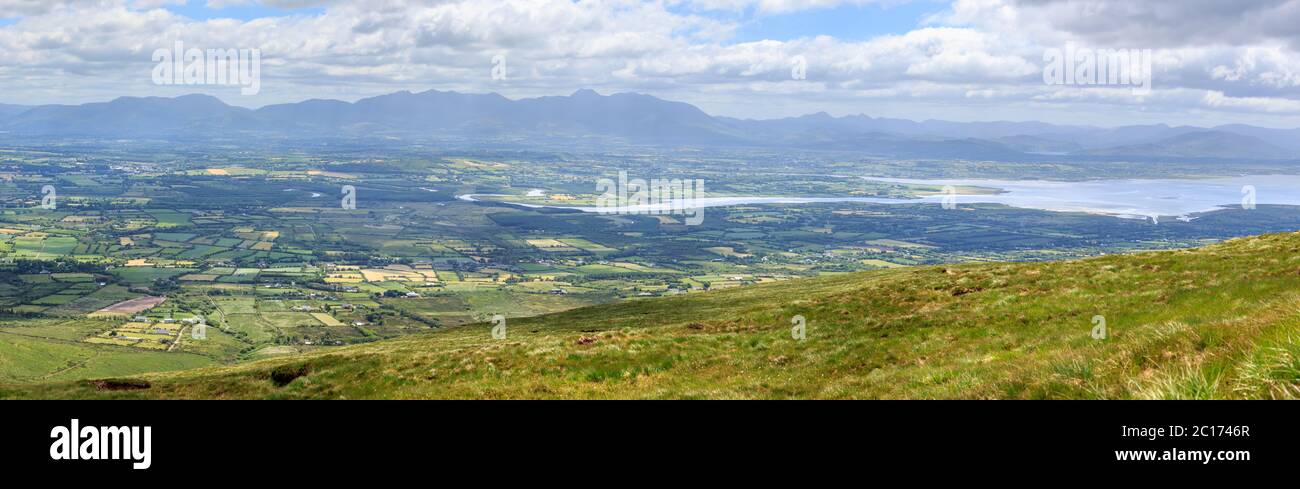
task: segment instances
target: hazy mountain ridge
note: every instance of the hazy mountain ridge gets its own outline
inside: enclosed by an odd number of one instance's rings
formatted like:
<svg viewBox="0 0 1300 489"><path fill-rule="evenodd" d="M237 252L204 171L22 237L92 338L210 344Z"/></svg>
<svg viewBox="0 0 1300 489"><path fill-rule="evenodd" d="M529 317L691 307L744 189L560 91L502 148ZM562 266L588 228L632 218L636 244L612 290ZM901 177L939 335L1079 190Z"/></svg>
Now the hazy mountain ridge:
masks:
<svg viewBox="0 0 1300 489"><path fill-rule="evenodd" d="M32 108L27 106L4 104L0 104L0 121L2 121L6 118L20 114Z"/></svg>
<svg viewBox="0 0 1300 489"><path fill-rule="evenodd" d="M1274 129L1236 124L1207 128L1158 124L1107 128L1057 125L1041 122L962 122L877 118L861 115L835 117L823 112L798 117L758 120L712 116L692 105L634 93L603 95L584 89L567 96L550 96L512 100L497 94L466 94L433 90L417 93L405 91L348 102L316 99L296 103L269 105L256 110L232 106L207 95L191 95L174 98L122 97L109 102L78 105L0 106L0 131L24 136L142 138L181 135L268 135L289 137L360 136L380 135L420 137L435 134L474 137L609 137L636 143L790 147L859 151L869 154L932 158L1021 159L1047 154L1080 156L1291 159L1300 153L1300 129Z"/></svg>

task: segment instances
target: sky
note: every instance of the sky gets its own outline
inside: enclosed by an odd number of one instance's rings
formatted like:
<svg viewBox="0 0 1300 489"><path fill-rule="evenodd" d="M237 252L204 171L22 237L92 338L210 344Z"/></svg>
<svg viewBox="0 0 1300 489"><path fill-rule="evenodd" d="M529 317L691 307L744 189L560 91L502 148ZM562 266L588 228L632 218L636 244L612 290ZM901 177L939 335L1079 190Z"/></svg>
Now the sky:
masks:
<svg viewBox="0 0 1300 489"><path fill-rule="evenodd" d="M1035 120L1065 124L1118 125L1160 123L1210 126L1235 122L1273 127L1300 127L1300 0L326 0L0 0L0 104L95 103L123 96L175 96L201 92L247 108L323 97L350 101L396 91L450 90L479 93L496 92L511 98L568 94L585 87L602 93L637 92L693 104L712 114L746 118L775 118L815 113L943 120ZM262 56L260 91L247 95L234 86L156 84L154 52L179 42L200 49L258 49ZM1053 53L1068 50L1122 49L1150 53L1150 91L1119 83L1045 83Z"/></svg>

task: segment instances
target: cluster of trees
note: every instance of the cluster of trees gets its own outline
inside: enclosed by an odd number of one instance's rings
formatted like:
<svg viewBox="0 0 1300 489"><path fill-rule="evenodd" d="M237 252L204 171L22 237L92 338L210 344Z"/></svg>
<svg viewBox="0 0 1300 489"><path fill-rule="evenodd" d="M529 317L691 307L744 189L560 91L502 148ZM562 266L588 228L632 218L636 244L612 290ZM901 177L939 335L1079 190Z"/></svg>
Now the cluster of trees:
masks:
<svg viewBox="0 0 1300 489"><path fill-rule="evenodd" d="M63 258L50 261L26 260L16 260L11 264L12 270L15 274L60 273L80 273L105 274L106 272L102 265L91 263L80 262Z"/></svg>

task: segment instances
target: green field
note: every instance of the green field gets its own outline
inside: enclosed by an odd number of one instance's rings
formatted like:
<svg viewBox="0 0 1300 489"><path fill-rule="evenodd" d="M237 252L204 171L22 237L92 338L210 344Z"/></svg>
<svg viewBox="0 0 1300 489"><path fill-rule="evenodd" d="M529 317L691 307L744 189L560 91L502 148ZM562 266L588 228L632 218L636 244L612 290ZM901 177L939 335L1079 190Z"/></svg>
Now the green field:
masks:
<svg viewBox="0 0 1300 489"><path fill-rule="evenodd" d="M618 303L508 322L507 339L493 340L489 325L480 324L327 351L279 357L221 369L141 375L151 388L126 392L97 391L84 381L12 385L0 389L5 397L233 398L1131 398L1300 398L1300 332L1296 325L1300 315L1300 233L1241 239L1196 250L1147 253L1054 263L957 265L886 270L745 287L718 292ZM53 368L46 359L28 367L35 355L25 353L10 365L29 373ZM792 321L797 315L806 319L806 340L794 339ZM1097 316L1104 317L1108 331L1102 340L1096 337ZM454 303L429 303L426 308L456 307Z"/></svg>
<svg viewBox="0 0 1300 489"><path fill-rule="evenodd" d="M145 372L196 368L213 364L211 360L202 356L180 353L151 352L118 347L49 340L5 332L0 334L0 379L6 382L24 382L129 375Z"/></svg>

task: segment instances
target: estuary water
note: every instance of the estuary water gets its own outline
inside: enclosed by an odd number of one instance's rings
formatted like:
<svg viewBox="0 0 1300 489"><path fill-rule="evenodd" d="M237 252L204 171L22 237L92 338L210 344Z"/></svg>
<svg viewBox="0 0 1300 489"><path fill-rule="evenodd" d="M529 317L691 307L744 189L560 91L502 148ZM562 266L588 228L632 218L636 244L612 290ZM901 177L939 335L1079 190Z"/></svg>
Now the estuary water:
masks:
<svg viewBox="0 0 1300 489"><path fill-rule="evenodd" d="M997 193L962 195L956 197L956 204L990 203L1022 208L1061 212L1079 212L1140 219L1171 216L1190 220L1193 214L1210 212L1233 206L1242 206L1247 198L1252 196L1256 205L1300 205L1300 175L1258 175L1250 176L1196 179L1118 179L1069 182L1034 180L861 178L879 182L935 186L978 187L997 190ZM868 197L708 197L691 200L687 208L702 208L762 204L792 204L856 202L884 204L942 203L943 194L911 199L899 199ZM620 213L641 213L673 208L675 201L653 205L641 205L616 208ZM566 209L588 212L601 212L600 207L515 204L527 207ZM488 195L457 195L460 200L471 201Z"/></svg>
<svg viewBox="0 0 1300 489"><path fill-rule="evenodd" d="M705 197L686 200L676 199L667 200L661 203L612 207L544 205L499 201L494 201L531 208L567 209L595 213L599 212L631 214L685 208L691 209L743 205L768 204L793 204L859 202L887 204L912 203L923 203L925 199L899 199L868 197L761 197ZM475 202L484 197L509 197L504 195L488 194L464 194L456 197L463 201Z"/></svg>
<svg viewBox="0 0 1300 489"><path fill-rule="evenodd" d="M1253 196L1255 205L1300 205L1300 175L1258 175L1250 176L1198 179L1122 179L1070 182L1031 180L992 180L972 179L926 180L883 178L867 178L874 181L910 184L969 186L997 189L1002 193L983 195L958 195L957 203L996 203L1014 207L1062 212L1081 212L1131 218L1148 218L1154 216L1184 217L1245 204L1244 199ZM931 196L924 199L938 201L942 196Z"/></svg>

